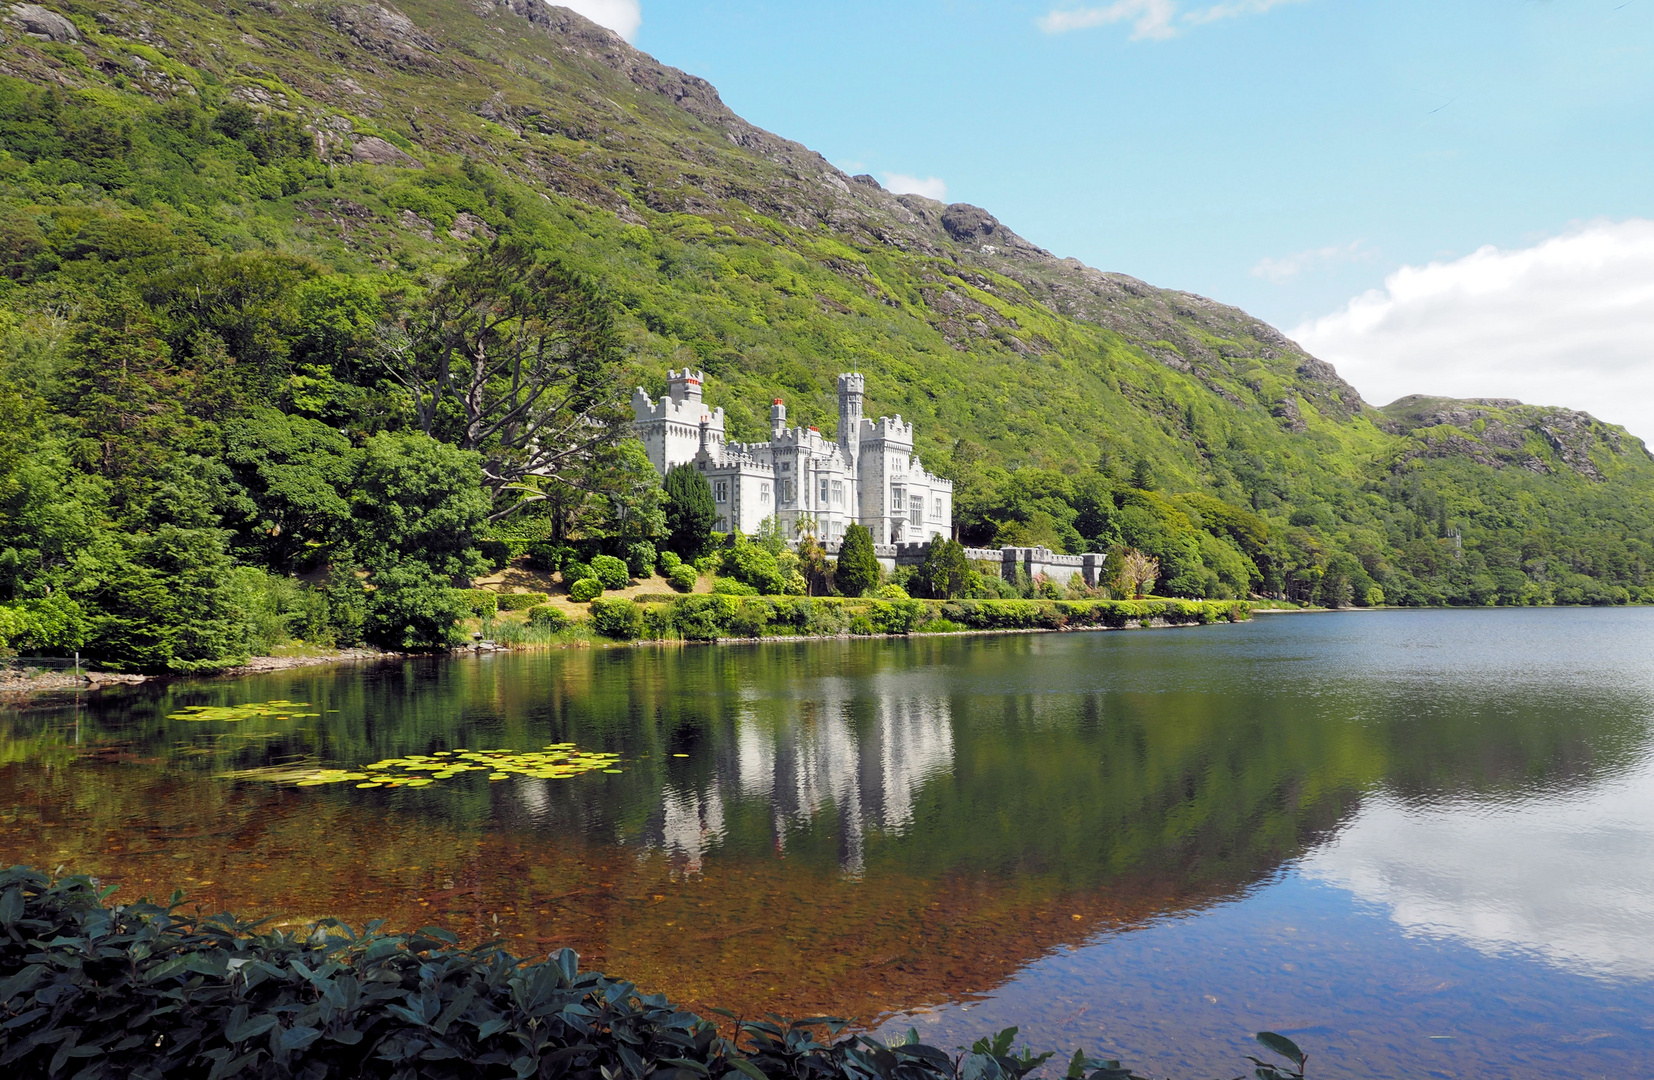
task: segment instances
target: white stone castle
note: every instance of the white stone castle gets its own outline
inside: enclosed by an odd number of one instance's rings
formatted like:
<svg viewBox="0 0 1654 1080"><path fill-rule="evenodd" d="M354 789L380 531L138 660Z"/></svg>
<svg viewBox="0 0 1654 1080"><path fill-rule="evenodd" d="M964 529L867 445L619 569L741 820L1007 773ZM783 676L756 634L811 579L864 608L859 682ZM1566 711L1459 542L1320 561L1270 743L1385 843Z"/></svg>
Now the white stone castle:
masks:
<svg viewBox="0 0 1654 1080"><path fill-rule="evenodd" d="M785 404L776 398L771 411L771 440L763 443L726 443L724 410L707 408L702 399L703 372L669 371L668 395L655 402L640 386L633 397L636 430L661 474L678 464L691 463L707 477L718 511L717 530L757 533L763 520L774 517L784 537L796 536L801 520L814 522L813 534L822 541L837 542L851 523L867 526L875 544L921 543L952 536L952 482L928 474L914 452L914 427L900 418L863 419L864 379L859 373L838 376L839 423L836 441L829 441L817 428L787 427Z"/></svg>

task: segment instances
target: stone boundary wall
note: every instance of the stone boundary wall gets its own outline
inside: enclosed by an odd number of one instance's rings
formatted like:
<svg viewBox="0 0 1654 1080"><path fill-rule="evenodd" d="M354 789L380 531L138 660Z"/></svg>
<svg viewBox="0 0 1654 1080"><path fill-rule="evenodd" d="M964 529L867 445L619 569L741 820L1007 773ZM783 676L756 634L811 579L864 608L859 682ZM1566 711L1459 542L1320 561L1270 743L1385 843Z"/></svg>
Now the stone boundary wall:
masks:
<svg viewBox="0 0 1654 1080"><path fill-rule="evenodd" d="M1097 586L1105 557L1103 553L1088 553L1080 555L1063 555L1042 547L1007 547L999 549L980 549L966 547L965 557L979 566L992 563L1003 580L1016 581L1019 569L1031 580L1043 575L1060 585L1066 585L1075 573L1079 573L1088 586ZM928 554L930 542L874 545L874 553L881 567L888 573L899 567L916 567L922 564ZM823 545L829 557L837 557L841 543L834 541Z"/></svg>

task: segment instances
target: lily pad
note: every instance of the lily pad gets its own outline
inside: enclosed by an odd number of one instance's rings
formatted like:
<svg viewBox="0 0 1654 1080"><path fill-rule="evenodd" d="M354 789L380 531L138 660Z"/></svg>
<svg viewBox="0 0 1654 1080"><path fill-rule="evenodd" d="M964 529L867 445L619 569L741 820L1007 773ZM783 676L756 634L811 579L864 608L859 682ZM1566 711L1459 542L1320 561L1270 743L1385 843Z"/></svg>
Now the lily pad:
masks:
<svg viewBox="0 0 1654 1080"><path fill-rule="evenodd" d="M218 721L223 722L237 722L245 720L284 720L320 717L320 712L300 711L312 708L310 703L295 702L284 699L279 699L260 703L256 702L233 706L205 705L188 706L169 715L168 719L178 719L196 722Z"/></svg>
<svg viewBox="0 0 1654 1080"><path fill-rule="evenodd" d="M311 787L350 781L358 788L423 787L470 772L485 772L492 782L516 776L543 779L562 779L592 772L621 773L619 754L577 751L572 743L557 743L535 752L504 749L478 751L468 750L441 751L430 754L386 759L354 769L325 769L303 774L296 786Z"/></svg>

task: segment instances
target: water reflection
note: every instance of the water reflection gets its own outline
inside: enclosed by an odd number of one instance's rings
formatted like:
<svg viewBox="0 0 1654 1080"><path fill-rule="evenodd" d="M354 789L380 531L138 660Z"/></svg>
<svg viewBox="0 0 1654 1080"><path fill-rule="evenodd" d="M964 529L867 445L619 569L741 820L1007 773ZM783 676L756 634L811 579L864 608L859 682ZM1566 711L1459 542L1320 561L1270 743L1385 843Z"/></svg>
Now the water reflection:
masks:
<svg viewBox="0 0 1654 1080"><path fill-rule="evenodd" d="M1310 917L1294 914L1292 931L1258 919L1306 869L1320 893L1382 903L1400 925L1463 938L1497 959L1550 939L1552 960L1626 979L1651 976L1634 948L1614 947L1631 930L1654 941L1646 865L1650 688L1640 659L1654 640L1654 618L1615 611L1596 633L1569 612L1330 617L1176 632L573 652L433 662L150 687L85 703L77 730L73 710L0 713L0 859L86 868L122 884L122 897L184 888L206 905L298 919L389 917L393 926L446 925L477 938L499 933L524 954L572 946L590 961L695 1005L874 1018L932 1005L943 1012L1033 986L1008 1021L1071 1042L1064 1015L1103 1015L1140 1050L1198 1025L1175 1000L1205 1001L1206 958L1286 948ZM556 781L464 775L418 790L296 789L262 780L262 770L299 761L338 767L457 748L531 750L561 740L622 755L624 771ZM1372 985L1413 986L1393 963L1404 947L1354 933L1322 900L1324 969L1367 991L1339 990L1361 1024L1382 1004ZM184 705L308 701L316 717L281 723L188 723L174 716ZM1264 1016L1225 1011L1229 1023L1282 1027L1326 990L1276 977ZM1544 654L1556 678L1512 677L1513 656ZM1152 957L1127 943L1172 942ZM961 1036L986 1013L958 1013Z"/></svg>
<svg viewBox="0 0 1654 1080"><path fill-rule="evenodd" d="M1654 762L1581 791L1535 799L1464 805L1412 806L1388 794L1372 800L1337 840L1312 854L1305 862L1305 876L1338 886L1386 910L1395 923L1411 932L1458 939L1491 956L1532 955L1570 973L1615 978L1654 979Z"/></svg>

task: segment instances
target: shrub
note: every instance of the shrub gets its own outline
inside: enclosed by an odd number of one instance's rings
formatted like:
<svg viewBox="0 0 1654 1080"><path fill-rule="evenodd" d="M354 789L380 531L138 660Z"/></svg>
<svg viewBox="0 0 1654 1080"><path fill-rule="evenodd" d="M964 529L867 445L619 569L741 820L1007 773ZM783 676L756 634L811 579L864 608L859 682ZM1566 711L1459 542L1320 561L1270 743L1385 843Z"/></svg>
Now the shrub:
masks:
<svg viewBox="0 0 1654 1080"><path fill-rule="evenodd" d="M369 642L382 648L404 651L433 651L451 648L461 642L462 636L456 624L470 612L459 590L449 587L445 580L420 563L410 563L388 569L375 576L373 592L368 602L363 637Z"/></svg>
<svg viewBox="0 0 1654 1080"><path fill-rule="evenodd" d="M499 608L497 594L491 591L478 589L469 589L465 590L456 590L471 614L484 619L494 618Z"/></svg>
<svg viewBox="0 0 1654 1080"><path fill-rule="evenodd" d="M918 627L916 632L926 634L943 634L960 632L966 628L945 618L936 618Z"/></svg>
<svg viewBox="0 0 1654 1080"><path fill-rule="evenodd" d="M538 542L529 546L527 553L527 563L531 568L549 573L563 569L576 560L576 551L568 545L548 542Z"/></svg>
<svg viewBox="0 0 1654 1080"><path fill-rule="evenodd" d="M876 632L874 625L866 614L857 614L850 621L848 629L850 634L864 636L871 635Z"/></svg>
<svg viewBox="0 0 1654 1080"><path fill-rule="evenodd" d="M545 605L529 608L526 621L529 626L554 631L564 630L570 623L569 616L556 607Z"/></svg>
<svg viewBox="0 0 1654 1080"><path fill-rule="evenodd" d="M570 599L577 603L587 603L600 596L604 590L602 582L595 578L589 577L576 581L570 588Z"/></svg>
<svg viewBox="0 0 1654 1080"><path fill-rule="evenodd" d="M86 876L52 880L26 867L0 871L0 981L9 1018L3 1045L12 1076L192 1077L267 1076L339 1080L426 1076L470 1080L533 1076L584 1077L687 1074L712 1080L745 1080L752 1077L808 1077L814 1080L1022 1080L1052 1055L1010 1054L1017 1029L1006 1029L955 1057L916 1041L884 1043L857 1034L823 1045L813 1035L821 1025L836 1037L842 1020L742 1023L734 1041L721 1036L716 1025L600 973L579 971L577 954L565 948L542 962L525 962L494 943L460 950L455 934L432 927L407 935L386 935L375 922L358 935L336 920L322 920L303 932L263 932L230 914L205 916L185 910L176 895L168 907L145 902L111 907ZM1294 1064L1290 1071L1257 1061L1259 1080L1302 1078L1305 1055L1290 1039L1264 1031L1257 1041ZM1067 1068L1073 1080L1110 1080L1134 1074L1077 1052Z"/></svg>
<svg viewBox="0 0 1654 1080"><path fill-rule="evenodd" d="M662 576L669 576L673 570L684 563L674 551L664 550L659 553L657 560L657 567Z"/></svg>
<svg viewBox="0 0 1654 1080"><path fill-rule="evenodd" d="M759 590L750 585L729 577L719 577L714 580L712 591L716 594L731 596L755 596L759 594Z"/></svg>
<svg viewBox="0 0 1654 1080"><path fill-rule="evenodd" d="M637 604L625 599L593 599L591 603L591 617L593 629L601 635L621 640L630 640L640 636L643 629L642 611Z"/></svg>
<svg viewBox="0 0 1654 1080"><path fill-rule="evenodd" d="M503 593L495 594L497 599L497 607L499 611L515 611L528 610L546 603L549 598L547 594L539 592L525 592L521 593Z"/></svg>
<svg viewBox="0 0 1654 1080"><path fill-rule="evenodd" d="M869 616L875 630L880 633L902 635L912 633L929 614L923 602L906 598L882 600L874 604Z"/></svg>
<svg viewBox="0 0 1654 1080"><path fill-rule="evenodd" d="M786 585L777 555L757 545L740 540L734 547L723 552L721 569L724 573L745 585L750 586L758 595L777 595L782 593Z"/></svg>
<svg viewBox="0 0 1654 1080"><path fill-rule="evenodd" d="M722 565L722 552L712 552L700 556L693 560L693 564L700 574L713 574L718 572Z"/></svg>
<svg viewBox="0 0 1654 1080"><path fill-rule="evenodd" d="M647 541L639 541L628 545L625 560L630 575L636 577L647 577L652 573L657 559L657 552L654 544Z"/></svg>
<svg viewBox="0 0 1654 1080"><path fill-rule="evenodd" d="M590 566L576 559L570 559L564 562L561 573L563 582L567 585L583 580L597 577Z"/></svg>
<svg viewBox="0 0 1654 1080"><path fill-rule="evenodd" d="M692 591L696 584L699 576L692 565L680 563L671 568L667 575L669 582L673 588L686 593Z"/></svg>
<svg viewBox="0 0 1654 1080"><path fill-rule="evenodd" d="M590 569L606 590L618 590L626 588L630 582L629 568L626 562L612 556L598 555L591 560Z"/></svg>
<svg viewBox="0 0 1654 1080"><path fill-rule="evenodd" d="M898 584L888 584L878 588L874 594L877 599L888 600L905 600L910 598L909 593Z"/></svg>

